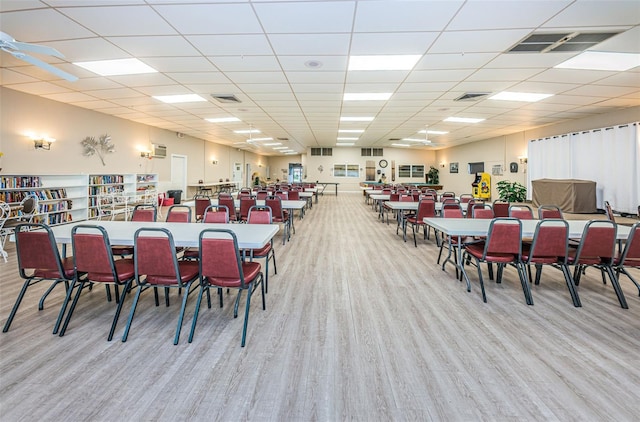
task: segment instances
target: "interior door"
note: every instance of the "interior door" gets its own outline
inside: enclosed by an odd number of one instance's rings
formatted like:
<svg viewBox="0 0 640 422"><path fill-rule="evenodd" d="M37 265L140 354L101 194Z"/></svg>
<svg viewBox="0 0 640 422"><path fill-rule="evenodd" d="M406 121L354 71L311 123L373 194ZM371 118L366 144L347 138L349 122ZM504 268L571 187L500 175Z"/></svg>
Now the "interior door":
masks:
<svg viewBox="0 0 640 422"><path fill-rule="evenodd" d="M182 190L182 199L186 198L187 192L187 156L183 155L171 154L171 189Z"/></svg>

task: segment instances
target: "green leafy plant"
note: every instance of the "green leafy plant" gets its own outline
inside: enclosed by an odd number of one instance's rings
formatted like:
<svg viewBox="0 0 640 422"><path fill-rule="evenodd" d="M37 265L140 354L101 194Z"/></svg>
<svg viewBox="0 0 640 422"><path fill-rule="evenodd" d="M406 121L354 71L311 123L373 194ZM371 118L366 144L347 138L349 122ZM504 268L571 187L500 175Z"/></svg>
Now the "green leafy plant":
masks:
<svg viewBox="0 0 640 422"><path fill-rule="evenodd" d="M509 202L524 202L526 199L526 187L518 182L501 181L496 184L496 187L500 198L508 201Z"/></svg>
<svg viewBox="0 0 640 422"><path fill-rule="evenodd" d="M439 171L436 167L430 166L430 168L427 174L427 183L430 184L435 184L435 185L439 184Z"/></svg>

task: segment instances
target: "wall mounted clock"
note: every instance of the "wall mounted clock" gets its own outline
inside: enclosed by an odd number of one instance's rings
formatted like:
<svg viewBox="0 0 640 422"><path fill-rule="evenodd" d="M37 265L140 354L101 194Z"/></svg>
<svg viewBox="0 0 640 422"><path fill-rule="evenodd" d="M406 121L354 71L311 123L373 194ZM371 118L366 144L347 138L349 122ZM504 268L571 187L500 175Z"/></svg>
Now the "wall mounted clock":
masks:
<svg viewBox="0 0 640 422"><path fill-rule="evenodd" d="M379 161L379 165L381 168L385 168L389 165L388 164L387 160L383 159Z"/></svg>

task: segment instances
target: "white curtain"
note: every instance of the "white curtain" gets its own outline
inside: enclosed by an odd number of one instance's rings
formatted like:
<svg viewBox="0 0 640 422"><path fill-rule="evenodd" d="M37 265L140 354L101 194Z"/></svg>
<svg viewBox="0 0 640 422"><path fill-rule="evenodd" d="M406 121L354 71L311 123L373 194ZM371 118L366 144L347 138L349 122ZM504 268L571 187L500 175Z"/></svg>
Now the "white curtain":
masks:
<svg viewBox="0 0 640 422"><path fill-rule="evenodd" d="M596 181L598 208L603 208L603 201L608 201L617 212L636 214L640 199L640 126L637 122L628 124L550 137L530 141L528 145L528 163L527 196L530 200L532 196L531 181L544 178L553 179L579 179Z"/></svg>

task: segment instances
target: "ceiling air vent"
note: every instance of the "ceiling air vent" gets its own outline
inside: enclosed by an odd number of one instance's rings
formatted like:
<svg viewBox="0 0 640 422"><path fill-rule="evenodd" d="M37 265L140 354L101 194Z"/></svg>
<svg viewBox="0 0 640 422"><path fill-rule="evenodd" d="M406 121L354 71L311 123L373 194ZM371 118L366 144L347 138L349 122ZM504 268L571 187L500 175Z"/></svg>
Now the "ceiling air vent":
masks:
<svg viewBox="0 0 640 422"><path fill-rule="evenodd" d="M287 141L290 139L286 137L277 137L277 140L282 141Z"/></svg>
<svg viewBox="0 0 640 422"><path fill-rule="evenodd" d="M492 93L488 92L470 92L462 95L454 99L454 101L477 101L486 97Z"/></svg>
<svg viewBox="0 0 640 422"><path fill-rule="evenodd" d="M613 36L618 34L618 32L590 33L569 32L561 33L536 33L530 35L509 49L506 53L532 53L536 52L540 53L555 52L577 52L586 50Z"/></svg>
<svg viewBox="0 0 640 422"><path fill-rule="evenodd" d="M222 103L241 103L241 102L235 95L231 94L211 94L212 97L218 101Z"/></svg>

